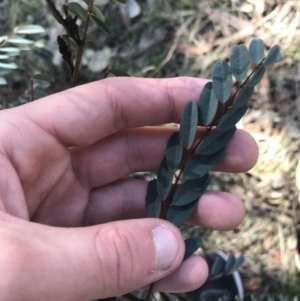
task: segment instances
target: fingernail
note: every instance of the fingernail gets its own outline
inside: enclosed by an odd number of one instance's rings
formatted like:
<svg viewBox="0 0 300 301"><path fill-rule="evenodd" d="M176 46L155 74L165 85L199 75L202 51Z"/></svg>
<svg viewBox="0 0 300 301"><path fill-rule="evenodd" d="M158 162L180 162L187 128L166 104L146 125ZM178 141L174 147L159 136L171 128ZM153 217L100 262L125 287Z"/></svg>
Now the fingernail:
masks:
<svg viewBox="0 0 300 301"><path fill-rule="evenodd" d="M174 233L165 226L160 225L156 227L152 230L156 249L157 259L157 269L161 271L169 269L174 263L177 257L179 250L179 242L177 238Z"/></svg>

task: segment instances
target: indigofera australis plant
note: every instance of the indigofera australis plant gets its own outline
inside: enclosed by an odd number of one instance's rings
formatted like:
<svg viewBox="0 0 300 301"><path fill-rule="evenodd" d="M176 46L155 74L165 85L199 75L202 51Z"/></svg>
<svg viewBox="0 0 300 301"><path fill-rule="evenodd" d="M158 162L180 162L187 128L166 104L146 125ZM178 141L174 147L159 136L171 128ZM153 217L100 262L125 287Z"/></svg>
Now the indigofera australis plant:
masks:
<svg viewBox="0 0 300 301"><path fill-rule="evenodd" d="M165 156L160 165L156 179L151 180L148 184L146 199L147 216L165 219L179 227L189 219L209 184L209 173L220 161L224 155L226 146L235 134L237 122L241 119L248 109L248 103L253 93L255 87L260 81L265 73L266 68L281 60L282 56L279 45L272 46L265 58L265 47L262 39L253 39L248 49L244 44L235 46L230 57L230 65L225 61L218 61L213 68L212 81L206 83L200 96L198 102L190 101L184 107L181 119L179 131L173 133L168 142ZM185 259L195 252L202 244L201 238L189 238L185 240L186 248ZM242 259L237 259L228 270L232 272L240 267L243 261ZM198 127L204 127L204 131L201 137L196 135ZM233 93L233 76L236 80L237 88ZM187 151L188 158L183 159L183 153ZM252 65L252 71L248 71Z"/></svg>

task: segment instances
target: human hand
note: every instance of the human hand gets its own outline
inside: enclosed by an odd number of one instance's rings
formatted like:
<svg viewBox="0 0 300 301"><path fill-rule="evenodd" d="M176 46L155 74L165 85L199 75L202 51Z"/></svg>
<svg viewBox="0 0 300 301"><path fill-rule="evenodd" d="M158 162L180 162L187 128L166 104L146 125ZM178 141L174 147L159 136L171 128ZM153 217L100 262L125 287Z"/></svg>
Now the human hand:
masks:
<svg viewBox="0 0 300 301"><path fill-rule="evenodd" d="M124 179L129 174L140 171L157 170L164 155L167 142L174 128L141 127L171 122L179 122L182 109L188 100L197 99L206 81L192 78L155 79L117 78L104 80L65 91L20 107L0 112L0 264L2 275L0 279L1 301L28 300L82 301L124 294L155 282L154 290L176 292L192 290L200 286L206 279L208 271L205 261L200 256L192 256L182 263L184 252L184 242L179 230L169 222L158 219L146 218L145 199L147 184L144 180ZM236 197L228 193L207 191L202 197L197 209L188 222L217 230L232 230L243 220L244 210L242 202ZM258 152L255 142L247 132L238 131L227 147L225 156L216 169L229 172L244 172L251 168L257 160Z"/></svg>

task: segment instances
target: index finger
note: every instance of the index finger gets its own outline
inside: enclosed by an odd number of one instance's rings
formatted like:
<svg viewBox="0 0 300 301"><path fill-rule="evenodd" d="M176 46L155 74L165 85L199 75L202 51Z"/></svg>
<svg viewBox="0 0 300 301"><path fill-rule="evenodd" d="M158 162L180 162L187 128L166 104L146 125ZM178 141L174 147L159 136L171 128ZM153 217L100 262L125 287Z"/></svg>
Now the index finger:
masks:
<svg viewBox="0 0 300 301"><path fill-rule="evenodd" d="M88 84L64 91L19 108L26 111L26 115L46 131L54 135L59 141L70 146L82 146L91 144L108 135L121 129L173 122L179 122L181 113L185 103L191 100L197 100L207 80L184 77L178 78L162 79L120 78L111 78Z"/></svg>

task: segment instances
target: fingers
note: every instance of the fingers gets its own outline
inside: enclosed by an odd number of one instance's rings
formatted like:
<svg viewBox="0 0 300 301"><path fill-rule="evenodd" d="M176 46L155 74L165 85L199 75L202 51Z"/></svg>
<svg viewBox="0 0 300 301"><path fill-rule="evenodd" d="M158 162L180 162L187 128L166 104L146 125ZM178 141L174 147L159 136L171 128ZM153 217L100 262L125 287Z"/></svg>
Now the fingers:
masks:
<svg viewBox="0 0 300 301"><path fill-rule="evenodd" d="M5 271L5 277L0 277L1 300L37 300L42 296L51 296L51 300L82 301L125 294L132 291L149 285L171 274L180 266L184 253L184 242L178 229L169 223L158 219L142 219L109 223L105 225L91 227L71 229L49 227L24 221L7 223L0 221L0 240L3 247L0 251L0 268ZM171 279L175 280L180 290L182 279L175 273ZM166 282L159 283L158 288L163 290L165 286L170 287L170 283ZM187 268L185 264L180 271L187 272ZM202 281L205 276L202 266ZM19 295L13 296L14 293Z"/></svg>
<svg viewBox="0 0 300 301"><path fill-rule="evenodd" d="M73 151L73 159L77 165L77 174L83 181L88 182L91 188L108 184L132 173L143 171L157 171L166 150L166 146L171 134L177 129L171 128L150 128L135 129L123 131L110 136L90 146L83 148L78 148ZM216 166L215 170L227 172L244 172L252 168L256 162L258 155L258 150L257 145L253 138L247 133L239 129L233 138L227 146L225 154L220 163Z"/></svg>
<svg viewBox="0 0 300 301"><path fill-rule="evenodd" d="M17 109L24 112L28 118L40 127L54 135L58 140L70 146L81 146L93 143L104 137L121 129L135 127L173 122L178 122L184 105L188 101L198 99L203 87L207 81L202 79L188 78L158 79L124 78L115 78L100 81L77 87L51 96Z"/></svg>
<svg viewBox="0 0 300 301"><path fill-rule="evenodd" d="M138 180L130 179L132 180L122 180L98 189L93 190L90 195L90 199L85 216L85 223L89 225L109 222L113 220L132 219L146 217L145 198L147 186L147 182ZM240 224L243 219L245 212L244 206L240 199L233 195L228 193L213 191L206 191L200 200L197 208L191 217L188 222L192 224L197 225L216 230L223 231L233 230Z"/></svg>

